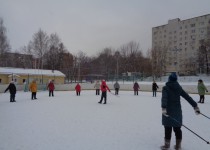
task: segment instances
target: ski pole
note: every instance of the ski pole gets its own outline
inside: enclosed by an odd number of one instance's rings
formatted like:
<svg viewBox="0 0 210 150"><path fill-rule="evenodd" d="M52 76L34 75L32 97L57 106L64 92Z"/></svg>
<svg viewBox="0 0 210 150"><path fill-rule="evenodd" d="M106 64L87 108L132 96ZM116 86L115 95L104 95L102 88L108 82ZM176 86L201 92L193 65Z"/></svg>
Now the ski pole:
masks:
<svg viewBox="0 0 210 150"><path fill-rule="evenodd" d="M119 97L119 95L115 95L114 93L110 92L112 95Z"/></svg>
<svg viewBox="0 0 210 150"><path fill-rule="evenodd" d="M180 123L180 122L168 115L165 115L165 116L170 118L179 124L184 127L191 132L204 141L208 144L210 144L210 142L206 140L193 131L183 124Z"/></svg>
<svg viewBox="0 0 210 150"><path fill-rule="evenodd" d="M209 119L210 119L210 117L207 116L202 113L200 113L200 114Z"/></svg>

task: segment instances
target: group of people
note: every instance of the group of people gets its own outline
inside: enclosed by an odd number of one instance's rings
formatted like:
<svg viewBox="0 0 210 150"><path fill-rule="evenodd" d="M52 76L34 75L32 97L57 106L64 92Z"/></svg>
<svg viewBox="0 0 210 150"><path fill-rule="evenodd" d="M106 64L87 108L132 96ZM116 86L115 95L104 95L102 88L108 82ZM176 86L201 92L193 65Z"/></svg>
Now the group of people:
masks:
<svg viewBox="0 0 210 150"><path fill-rule="evenodd" d="M196 114L200 114L200 110L197 103L189 96L189 94L185 92L177 81L177 77L176 73L171 73L165 85L162 89L161 107L162 109L162 126L163 124L165 130L164 137L164 144L160 147L162 150L166 150L170 148L170 146L172 130L175 132L176 140L175 146L173 147L177 150L181 149L182 136L182 132L181 128L183 120L182 115L182 111L181 106L180 97L182 97L193 107ZM100 103L106 104L107 102L107 91L111 92L104 79L101 83L98 80L93 88L96 88L96 95L100 95L100 91L102 92L100 101L98 103L102 104ZM200 99L198 103L204 103L204 98L205 92L209 92L208 91L204 84L202 80L200 80L202 79L198 80L198 87L197 85L199 96L200 94ZM8 89L10 92L10 102L15 102L16 87L13 81L11 81L11 82L5 91L5 93ZM31 99L37 99L36 97L37 87L35 79L31 84L30 87L30 91L32 92L32 96ZM53 93L54 89L55 89L53 81L49 81L51 82L47 86L49 90L49 96L54 96ZM133 87L134 91L134 95L138 95L138 91L140 87L137 82L135 82ZM156 92L158 87L154 80L152 85L153 95L154 96L156 96ZM119 95L118 94L120 87L120 86L118 82L114 83L115 95ZM78 95L80 95L81 87L78 82L75 88L77 96Z"/></svg>
<svg viewBox="0 0 210 150"><path fill-rule="evenodd" d="M5 93L9 90L10 94L10 102L16 102L15 97L16 93L17 89L16 91L16 85L15 87L14 81L11 81L8 87L6 88ZM31 91L31 100L36 100L37 98L36 96L37 92L37 88L38 90L36 80L33 80L29 86L29 90ZM55 90L54 81L52 80L48 83L47 88L49 91L49 97L54 96L54 88Z"/></svg>

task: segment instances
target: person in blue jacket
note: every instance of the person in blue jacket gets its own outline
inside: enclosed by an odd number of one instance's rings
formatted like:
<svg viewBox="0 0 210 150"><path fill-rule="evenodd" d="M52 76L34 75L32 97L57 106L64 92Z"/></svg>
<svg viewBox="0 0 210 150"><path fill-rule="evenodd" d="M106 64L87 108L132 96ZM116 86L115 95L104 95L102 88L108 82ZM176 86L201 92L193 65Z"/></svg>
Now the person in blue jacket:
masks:
<svg viewBox="0 0 210 150"><path fill-rule="evenodd" d="M168 81L164 87L163 86L162 93L161 105L162 109L162 125L164 126L165 130L165 141L163 146L160 147L162 148L160 149L165 150L170 148L170 144L172 131L172 128L175 133L176 139L176 145L173 147L177 150L181 149L182 133L181 129L182 123L182 111L181 107L180 96L181 96L186 100L188 101L190 105L194 108L196 114L198 114L201 112L200 111L197 104L182 88L177 81L177 77L176 73L171 73L171 74L168 79Z"/></svg>

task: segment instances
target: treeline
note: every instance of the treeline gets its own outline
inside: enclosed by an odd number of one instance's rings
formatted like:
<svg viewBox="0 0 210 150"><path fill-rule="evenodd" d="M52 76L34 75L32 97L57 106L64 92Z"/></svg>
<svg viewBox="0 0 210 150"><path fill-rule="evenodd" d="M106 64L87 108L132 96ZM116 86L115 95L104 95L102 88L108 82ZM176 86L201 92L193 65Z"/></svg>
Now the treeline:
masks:
<svg viewBox="0 0 210 150"><path fill-rule="evenodd" d="M96 56L87 56L87 54L81 51L74 55L66 48L64 44L57 33L48 34L40 28L32 37L32 38L28 44L19 49L14 52L11 52L11 47L8 41L6 34L6 28L3 23L3 19L0 19L0 67L10 67L31 68L42 69L59 70L63 72L67 77L70 81L76 78L84 79L83 78L88 75L102 75L107 78L110 76L119 76L123 73L131 72L140 73L147 75L151 75L152 71L151 65L149 57L144 57L140 48L139 43L132 41L122 46L118 49L106 48L100 50Z"/></svg>

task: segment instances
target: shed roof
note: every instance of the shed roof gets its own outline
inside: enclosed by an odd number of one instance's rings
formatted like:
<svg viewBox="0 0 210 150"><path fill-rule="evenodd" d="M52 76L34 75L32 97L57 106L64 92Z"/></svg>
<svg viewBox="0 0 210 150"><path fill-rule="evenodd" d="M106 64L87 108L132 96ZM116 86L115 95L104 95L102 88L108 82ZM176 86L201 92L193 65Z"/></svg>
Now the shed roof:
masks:
<svg viewBox="0 0 210 150"><path fill-rule="evenodd" d="M0 67L0 74L5 74L9 75L13 74L22 75L39 75L54 76L61 76L65 77L65 75L61 72L57 70L50 70L34 69L30 69L18 68L14 68Z"/></svg>

